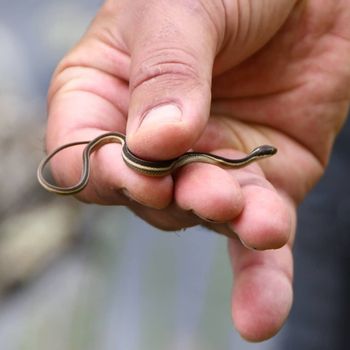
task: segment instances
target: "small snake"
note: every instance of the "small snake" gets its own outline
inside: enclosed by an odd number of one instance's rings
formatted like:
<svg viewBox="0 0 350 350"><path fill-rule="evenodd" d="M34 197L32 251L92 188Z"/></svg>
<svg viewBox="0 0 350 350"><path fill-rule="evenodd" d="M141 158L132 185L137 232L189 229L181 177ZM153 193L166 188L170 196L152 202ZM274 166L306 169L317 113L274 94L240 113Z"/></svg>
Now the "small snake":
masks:
<svg viewBox="0 0 350 350"><path fill-rule="evenodd" d="M122 146L122 156L125 163L131 168L142 174L150 176L164 176L170 174L176 169L190 163L197 162L207 163L226 168L239 168L245 166L253 161L274 155L278 151L275 147L267 145L263 145L256 148L245 157L238 159L230 159L208 153L196 152L188 152L174 159L161 161L148 161L137 157L127 147L124 135L118 132L109 132L101 135L90 141L79 141L66 144L57 148L43 159L39 165L37 172L37 177L40 184L47 190L56 194L67 195L75 194L83 190L88 183L90 174L90 155L98 148L108 143L120 143ZM67 187L62 187L52 184L45 179L44 174L45 167L56 154L65 149L71 147L86 144L82 154L83 162L80 180L75 185Z"/></svg>

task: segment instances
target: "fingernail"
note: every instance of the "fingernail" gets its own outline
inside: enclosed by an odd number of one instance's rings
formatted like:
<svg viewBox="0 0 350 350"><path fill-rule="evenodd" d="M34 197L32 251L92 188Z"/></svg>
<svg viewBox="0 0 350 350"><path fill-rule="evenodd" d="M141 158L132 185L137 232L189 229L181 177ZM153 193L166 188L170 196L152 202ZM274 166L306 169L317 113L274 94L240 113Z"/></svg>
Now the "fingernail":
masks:
<svg viewBox="0 0 350 350"><path fill-rule="evenodd" d="M200 219L207 222L212 223L217 223L217 222L211 219L205 217L199 214L195 211L192 209L188 211L193 214L199 218Z"/></svg>
<svg viewBox="0 0 350 350"><path fill-rule="evenodd" d="M122 188L118 191L128 199L131 201L135 201L133 197L132 197L129 192L126 188Z"/></svg>
<svg viewBox="0 0 350 350"><path fill-rule="evenodd" d="M250 250L257 250L257 248L249 245L243 240L242 239L240 236L239 239L242 245L246 248Z"/></svg>
<svg viewBox="0 0 350 350"><path fill-rule="evenodd" d="M127 199L131 202L133 202L146 206L147 204L143 201L138 198L136 199L127 189L123 188L121 190L120 188L120 193L122 193L126 198Z"/></svg>
<svg viewBox="0 0 350 350"><path fill-rule="evenodd" d="M177 105L173 104L164 104L151 109L147 112L145 114L141 122L141 127L152 127L156 126L160 124L166 124L175 123L181 121L182 117L182 111Z"/></svg>

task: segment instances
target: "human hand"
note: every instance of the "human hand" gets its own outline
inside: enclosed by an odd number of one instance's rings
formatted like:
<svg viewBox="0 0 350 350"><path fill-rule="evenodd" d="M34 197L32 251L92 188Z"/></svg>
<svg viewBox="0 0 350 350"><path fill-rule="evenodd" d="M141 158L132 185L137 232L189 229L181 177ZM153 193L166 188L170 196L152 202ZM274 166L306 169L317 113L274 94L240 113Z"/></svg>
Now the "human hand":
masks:
<svg viewBox="0 0 350 350"><path fill-rule="evenodd" d="M289 311L292 300L292 262L291 247L296 225L295 208L321 175L326 165L333 141L345 117L348 106L350 75L347 63L350 57L350 9L346 0L309 1L285 0L246 1L232 0L175 1L108 0L104 5L82 40L62 61L55 72L49 92L49 120L47 134L47 151L68 142L90 139L106 131L126 132L129 148L140 157L153 160L170 159L191 149L235 157L261 144L268 143L278 147L279 155L239 170L227 170L204 164L191 164L164 178L152 178L135 173L124 164L120 156L120 145L108 144L93 154L91 181L79 197L83 201L127 206L152 225L168 230L175 230L200 224L232 238L236 233L240 239L229 239L229 249L234 271L233 316L236 327L245 338L256 341L271 337L281 326ZM81 150L74 148L55 158L52 169L60 184L71 184L79 176Z"/></svg>

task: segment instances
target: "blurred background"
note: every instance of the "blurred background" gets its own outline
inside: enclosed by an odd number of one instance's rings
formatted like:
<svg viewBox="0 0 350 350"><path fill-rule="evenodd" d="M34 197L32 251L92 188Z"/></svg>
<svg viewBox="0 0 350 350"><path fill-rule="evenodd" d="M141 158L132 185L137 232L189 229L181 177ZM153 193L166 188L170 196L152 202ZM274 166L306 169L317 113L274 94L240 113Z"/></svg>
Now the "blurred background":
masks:
<svg viewBox="0 0 350 350"><path fill-rule="evenodd" d="M139 350L143 349L196 350L295 349L294 345L298 343L299 349L324 349L337 349L335 342L346 348L342 335L345 330L344 319L348 317L349 267L350 190L348 182L349 125L339 140L330 171L301 208L300 233L296 246L298 261L296 267L296 301L289 321L278 337L262 344L249 344L242 341L232 327L230 311L231 277L225 239L198 228L175 234L164 233L153 229L121 207L101 207L80 204L72 198L52 196L39 187L36 180L36 168L42 157L46 118L46 94L51 74L61 57L79 38L86 29L102 1L34 0L0 0L0 221L0 350L80 349L89 350Z"/></svg>

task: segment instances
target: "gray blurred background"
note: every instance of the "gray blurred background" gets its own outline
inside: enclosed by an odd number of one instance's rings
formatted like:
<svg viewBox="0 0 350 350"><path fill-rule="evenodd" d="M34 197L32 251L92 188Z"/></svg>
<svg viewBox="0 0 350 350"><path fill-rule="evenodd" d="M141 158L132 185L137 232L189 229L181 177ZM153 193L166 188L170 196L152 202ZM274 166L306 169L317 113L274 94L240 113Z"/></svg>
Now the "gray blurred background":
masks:
<svg viewBox="0 0 350 350"><path fill-rule="evenodd" d="M337 185L331 174L324 190L320 187L302 209L301 229L305 231L306 242L296 240L301 263L296 276L303 276L296 293L305 304L297 301L290 322L277 338L262 344L248 344L241 340L232 327L230 311L231 275L226 249L226 240L201 229L191 229L176 235L157 231L139 220L123 208L88 206L66 197L62 198L47 194L37 183L35 174L38 163L42 157L46 118L46 92L52 72L59 60L84 32L102 1L34 0L0 0L0 227L0 350L41 350L45 349L104 350L170 350L287 349L297 339L309 338L310 334L324 344L322 326L331 333L334 318L324 325L308 328L325 313L322 307L329 300L326 293L311 311L306 308L328 284L317 260L323 261L334 285L338 280L345 280L344 275L334 278L333 273L339 266L332 266L333 259L326 248L333 244L333 238L317 239L317 250L313 243L312 232L318 233L317 226L327 227L320 218L331 222L322 237L328 237L335 225L342 225L344 238L349 234L349 185L345 193L339 190L332 198L335 203L344 197L344 202L335 215L319 208L319 203L327 203L329 194ZM338 307L332 304L327 308L344 312L343 300L337 295ZM347 182L346 172L333 165L334 173L344 175L338 180ZM319 271L319 282L314 284L315 271ZM314 315L308 319L304 317L303 312ZM349 146L340 145L342 150ZM315 254L309 254L309 247ZM329 344L335 341L330 337Z"/></svg>

